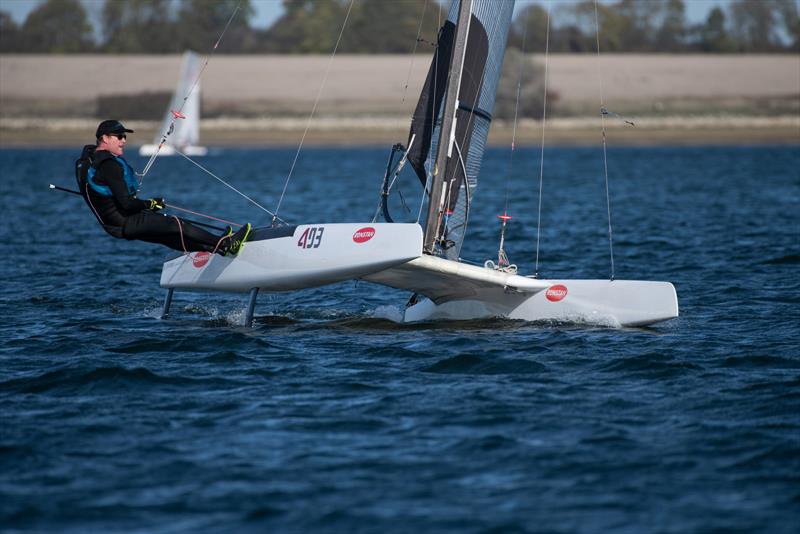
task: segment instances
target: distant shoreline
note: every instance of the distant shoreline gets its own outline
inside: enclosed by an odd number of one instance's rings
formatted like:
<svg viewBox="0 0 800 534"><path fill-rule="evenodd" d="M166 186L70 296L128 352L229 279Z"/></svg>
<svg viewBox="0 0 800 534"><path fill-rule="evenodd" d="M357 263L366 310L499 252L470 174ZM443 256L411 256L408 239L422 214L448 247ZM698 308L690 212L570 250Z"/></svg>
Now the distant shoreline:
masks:
<svg viewBox="0 0 800 534"><path fill-rule="evenodd" d="M411 116L428 69L429 57L338 55L321 94L319 89L330 58L326 56L220 56L216 57L202 78L201 143L208 146L245 146L296 147L303 136L311 109L316 110L303 143L320 146L384 146L406 141ZM800 55L747 55L603 54L602 61L603 105L637 124L633 128L609 114L606 124L609 145L800 144ZM78 146L90 142L97 123L104 118L118 118L137 131L130 140L131 146L153 142L165 104L148 108L158 93L167 101L177 81L181 56L109 56L24 55L0 54L0 146ZM590 55L554 54L548 60L548 121L544 139L548 146L601 144L597 58ZM521 121L516 132L516 145L541 145L542 129L539 121ZM514 127L498 117L493 124L488 143L497 146L510 146ZM508 80L500 85L498 103L508 102ZM521 98L537 101L542 98L539 89ZM115 84L97 84L98 71ZM529 58L541 67L544 57L532 54Z"/></svg>
<svg viewBox="0 0 800 534"><path fill-rule="evenodd" d="M606 119L607 140L612 146L789 144L800 145L800 116L782 115L778 116L735 116L647 117L634 119L635 127L610 119ZM308 119L290 118L257 119L211 119L204 121L201 130L201 144L208 146L287 147L299 146ZM409 119L398 117L325 117L313 120L303 143L308 146L385 146L407 140ZM41 119L4 119L0 120L0 148L41 146L58 147L73 147L91 142L97 119L50 119L43 128ZM544 143L549 146L594 145L602 142L600 119L557 118L547 121ZM517 125L516 146L539 146L542 141L542 125L540 121L524 120ZM131 147L149 143L157 134L158 123L141 121L125 121L136 132L130 139ZM490 135L489 144L495 146L509 146L514 135L513 124L497 120Z"/></svg>

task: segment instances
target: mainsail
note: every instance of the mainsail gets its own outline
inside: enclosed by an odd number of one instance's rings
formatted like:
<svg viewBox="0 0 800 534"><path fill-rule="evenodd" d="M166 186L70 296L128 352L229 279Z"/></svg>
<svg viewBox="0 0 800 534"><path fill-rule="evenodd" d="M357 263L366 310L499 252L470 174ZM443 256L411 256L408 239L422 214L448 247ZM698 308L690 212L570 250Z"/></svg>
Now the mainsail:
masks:
<svg viewBox="0 0 800 534"><path fill-rule="evenodd" d="M458 258L465 234L472 194L476 186L491 121L514 4L514 0L462 0L470 10L465 52L460 57L456 49L461 2L454 0L446 22L439 32L437 48L413 117L409 137L415 139L407 158L425 187L430 187L428 194L436 190L437 180L445 192L434 199L428 198L432 205L426 223L426 247L431 233L436 246L428 251L450 259ZM447 120L445 106L446 87L450 81L460 79L453 121ZM438 154L440 139L451 139L443 148L448 153L446 158ZM440 130L443 124L452 124L450 135L443 136ZM444 169L438 169L437 160L445 162Z"/></svg>

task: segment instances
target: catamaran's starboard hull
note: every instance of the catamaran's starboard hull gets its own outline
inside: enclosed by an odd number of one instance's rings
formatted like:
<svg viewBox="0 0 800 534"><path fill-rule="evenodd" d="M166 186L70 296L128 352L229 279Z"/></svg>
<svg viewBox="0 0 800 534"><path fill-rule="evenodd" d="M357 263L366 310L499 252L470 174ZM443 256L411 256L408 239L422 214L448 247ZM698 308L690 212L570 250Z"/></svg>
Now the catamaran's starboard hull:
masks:
<svg viewBox="0 0 800 534"><path fill-rule="evenodd" d="M190 253L165 262L162 269L161 286L165 288L246 292L254 288L270 291L283 291L315 287L357 278L401 264L419 256L422 249L422 230L418 224L359 223L302 225L276 228L256 229L238 256L228 257L202 252Z"/></svg>
<svg viewBox="0 0 800 534"><path fill-rule="evenodd" d="M411 322L442 319L465 320L498 317L529 321L548 321L581 324L591 324L618 327L645 326L677 317L679 312L676 292L674 286L667 282L614 280L541 280L548 287L533 294L498 288L480 290L474 297L437 304L426 298L405 310L404 321Z"/></svg>
<svg viewBox="0 0 800 534"><path fill-rule="evenodd" d="M651 324L679 316L675 286L665 282L614 280L542 280L431 256L421 256L403 264L364 276L365 280L400 289L405 289L427 297L405 310L404 321L411 322L441 319L462 320L501 317L531 321L555 321L577 323L603 324L613 326L638 326Z"/></svg>
<svg viewBox="0 0 800 534"><path fill-rule="evenodd" d="M178 153L176 151L171 145L164 145L159 151L157 144L147 144L141 146L139 150L139 156L151 156L158 152L159 156L172 156ZM206 156L208 152L207 147L190 145L180 148L181 152L186 155L191 157Z"/></svg>

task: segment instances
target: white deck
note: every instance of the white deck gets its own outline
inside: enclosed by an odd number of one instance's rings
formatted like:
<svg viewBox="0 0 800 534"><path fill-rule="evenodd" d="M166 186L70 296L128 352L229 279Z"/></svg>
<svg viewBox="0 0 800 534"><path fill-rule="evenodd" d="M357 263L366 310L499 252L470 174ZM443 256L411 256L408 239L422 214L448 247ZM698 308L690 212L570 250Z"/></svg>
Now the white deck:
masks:
<svg viewBox="0 0 800 534"><path fill-rule="evenodd" d="M361 277L408 261L419 256L422 248L422 230L417 224L361 223L320 223L287 228L254 230L254 239L247 242L237 257L227 257L201 252L184 255L164 263L161 278L161 286L167 288L247 292L254 288L270 291L283 291L315 287Z"/></svg>

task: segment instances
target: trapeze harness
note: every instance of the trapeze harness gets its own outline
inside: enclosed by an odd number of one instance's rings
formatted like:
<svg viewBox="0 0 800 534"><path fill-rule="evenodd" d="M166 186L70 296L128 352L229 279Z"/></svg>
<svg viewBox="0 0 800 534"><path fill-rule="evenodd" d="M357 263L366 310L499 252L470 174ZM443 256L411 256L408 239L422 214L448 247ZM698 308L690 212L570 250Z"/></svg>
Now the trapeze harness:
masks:
<svg viewBox="0 0 800 534"><path fill-rule="evenodd" d="M103 150L95 155L96 145L85 145L80 158L75 163L76 180L81 194L100 224L107 233L117 238L123 238L122 220L117 224L108 224L101 215L101 211L112 218L125 217L121 214L112 212L117 211L113 207L113 193L108 185L98 184L95 180L97 170L103 162L109 159L114 159L119 164L123 171L123 176L129 195L136 195L138 185L133 168L123 159ZM92 199L92 193L100 196L108 202L101 202L107 206L96 206Z"/></svg>
<svg viewBox="0 0 800 534"><path fill-rule="evenodd" d="M129 195L135 195L137 192L138 183L135 177L132 167L122 158L106 152L95 160L93 165L87 170L87 183L93 190L102 195L111 198L113 194L109 186L105 185L98 185L94 180L98 167L107 159L115 159L122 167L124 174L124 179Z"/></svg>

